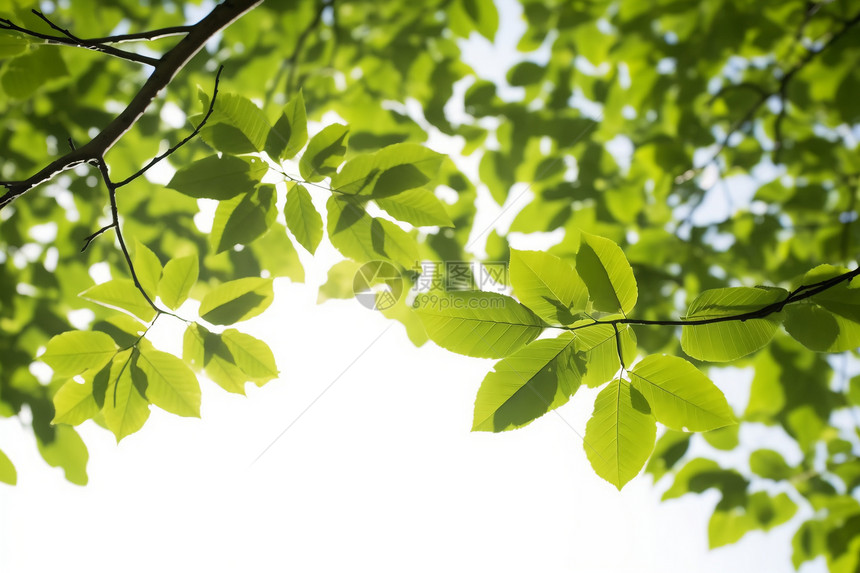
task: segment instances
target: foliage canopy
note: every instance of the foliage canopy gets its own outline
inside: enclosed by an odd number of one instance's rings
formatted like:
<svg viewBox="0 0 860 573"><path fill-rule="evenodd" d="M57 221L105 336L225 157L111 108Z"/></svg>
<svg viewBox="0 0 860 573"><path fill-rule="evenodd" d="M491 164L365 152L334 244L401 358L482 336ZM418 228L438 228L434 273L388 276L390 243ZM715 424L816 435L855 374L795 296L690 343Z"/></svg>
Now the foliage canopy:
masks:
<svg viewBox="0 0 860 573"><path fill-rule="evenodd" d="M428 341L469 356L499 359L479 387L472 430L499 432L521 427L574 398L581 386L598 389L583 448L596 473L620 489L644 469L667 484L664 499L715 489L722 493L708 525L711 547L734 543L749 531L783 525L803 506L814 510L793 536L795 566L823 555L833 572L860 568L860 428L858 218L860 175L860 2L710 0L705 2L435 0L430 2L335 0L288 2L152 3L38 2L5 0L0 18L0 210L0 357L0 415L17 416L28 409L41 455L75 483L86 483L87 451L74 426L92 418L120 439L144 427L152 405L181 416L200 416L200 374L235 394L279 377L270 347L233 326L268 310L277 280L304 280L298 248L312 254L327 240L346 258L331 269L319 299L351 297L353 276L362 263L384 260L396 266L406 287L417 287L419 263L510 262L505 293L468 289L406 296L384 310L418 346ZM722 363L754 371L747 401L730 405L709 376ZM146 336L156 320L182 320L186 328L181 356L158 351ZM744 443L745 426L765 426L789 445L781 452ZM500 31L500 9L522 14L520 32ZM749 464L724 466L718 450L742 451ZM14 464L0 451L0 481L16 482ZM111 278L94 283L92 268L106 264ZM492 58L501 45L513 48L512 61ZM198 224L201 209L214 211L210 227ZM542 235L546 250L521 249ZM50 366L50 376L39 378L34 360Z"/></svg>

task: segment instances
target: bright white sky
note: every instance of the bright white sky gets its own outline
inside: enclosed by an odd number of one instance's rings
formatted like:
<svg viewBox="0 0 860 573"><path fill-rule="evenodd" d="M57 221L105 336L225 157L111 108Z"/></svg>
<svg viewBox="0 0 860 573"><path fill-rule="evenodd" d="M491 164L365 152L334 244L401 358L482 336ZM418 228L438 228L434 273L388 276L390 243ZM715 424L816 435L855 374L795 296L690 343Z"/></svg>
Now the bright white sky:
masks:
<svg viewBox="0 0 860 573"><path fill-rule="evenodd" d="M316 259L304 257L309 277L305 286L277 280L275 303L266 314L240 326L273 347L282 376L261 389L248 385L248 399L232 395L205 381L201 420L178 418L155 409L143 430L116 445L112 435L89 421L79 428L90 450L89 486L71 485L39 458L32 433L16 419L0 419L0 444L18 468L18 487L0 486L0 569L3 573L124 571L299 572L361 571L626 572L647 573L751 571L793 572L789 558L790 536L802 517L768 534L754 532L733 547L707 551L707 519L719 496L715 491L662 504L649 476L633 480L621 493L592 473L581 444L595 392L582 388L571 403L522 430L498 435L469 432L475 393L492 361L457 356L430 344L416 350L401 327L351 300L315 305L317 289L335 256L327 244ZM182 333L165 318L151 337L158 347L177 352ZM514 37L517 14L504 2L500 39ZM719 381L730 397L744 392L729 379ZM474 59L499 61L482 57L480 42L471 42ZM290 426L256 464L252 461ZM497 42L501 55L512 56L502 42Z"/></svg>

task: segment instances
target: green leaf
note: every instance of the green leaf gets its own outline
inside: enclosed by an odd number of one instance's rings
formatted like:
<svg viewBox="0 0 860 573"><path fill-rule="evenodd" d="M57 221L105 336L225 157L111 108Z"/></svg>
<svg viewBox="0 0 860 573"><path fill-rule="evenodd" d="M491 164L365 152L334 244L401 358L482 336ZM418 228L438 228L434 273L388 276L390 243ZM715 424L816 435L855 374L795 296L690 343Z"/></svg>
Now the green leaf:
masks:
<svg viewBox="0 0 860 573"><path fill-rule="evenodd" d="M784 327L792 337L811 350L819 352L842 352L855 349L860 345L860 323L851 320L841 315L832 312L816 304L806 304L801 303L788 305L785 310L786 316Z"/></svg>
<svg viewBox="0 0 860 573"><path fill-rule="evenodd" d="M103 411L105 424L114 434L118 443L125 437L137 431L144 425L150 414L149 403L134 383L132 376L131 350L126 350L119 353L111 364L110 377L105 395Z"/></svg>
<svg viewBox="0 0 860 573"><path fill-rule="evenodd" d="M30 43L28 37L23 34L4 29L2 34L0 34L0 59L4 59L17 56L27 51Z"/></svg>
<svg viewBox="0 0 860 573"><path fill-rule="evenodd" d="M229 392L245 395L244 386L249 377L239 369L231 352L219 334L212 333L200 325L192 324L186 330L183 341L183 360L188 363L197 371L205 370L206 375L214 382Z"/></svg>
<svg viewBox="0 0 860 573"><path fill-rule="evenodd" d="M234 329L227 329L221 334L221 338L232 356L237 367L260 386L270 380L276 378L279 374L272 351L263 341Z"/></svg>
<svg viewBox="0 0 860 573"><path fill-rule="evenodd" d="M414 266L419 259L418 248L414 238L390 221L371 217L354 198L334 195L327 200L327 228L331 242L342 254L360 262L367 262L383 259L389 260L408 268Z"/></svg>
<svg viewBox="0 0 860 573"><path fill-rule="evenodd" d="M68 69L65 63L60 49L56 47L41 47L17 57L5 63L0 81L3 89L10 98L21 99L27 99L40 88L54 80L68 75Z"/></svg>
<svg viewBox="0 0 860 573"><path fill-rule="evenodd" d="M537 337L542 329L541 320L527 308L511 298L500 294L474 291L419 295L413 305L430 338L440 346L454 352L474 357L501 358L508 356Z"/></svg>
<svg viewBox="0 0 860 573"><path fill-rule="evenodd" d="M493 0L457 0L451 3L450 12L450 24L453 31L459 36L467 37L473 29L492 42L498 29L499 21L499 15Z"/></svg>
<svg viewBox="0 0 860 573"><path fill-rule="evenodd" d="M256 105L247 98L236 94L228 93L219 93L216 99L214 111L209 120L200 133L203 140L215 149L226 153L239 154L262 151L266 143L270 128L265 115Z"/></svg>
<svg viewBox="0 0 860 573"><path fill-rule="evenodd" d="M363 265L348 259L334 264L327 272L327 281L319 288L317 300L317 305L329 299L350 299L355 297L353 282L356 274Z"/></svg>
<svg viewBox="0 0 860 573"><path fill-rule="evenodd" d="M217 254L233 248L238 244L247 245L267 232L275 220L277 213L275 206L276 200L276 194L274 185L262 184L251 192L219 203L215 213L212 229L210 236L210 243Z"/></svg>
<svg viewBox="0 0 860 573"><path fill-rule="evenodd" d="M645 397L656 419L668 427L678 430L699 431L706 431L737 423L734 416L722 392L700 371L693 365L682 358L664 355L651 355L642 360L630 371L631 383Z"/></svg>
<svg viewBox="0 0 860 573"><path fill-rule="evenodd" d="M788 465L781 454L773 450L767 449L760 449L751 453L749 461L751 471L757 475L764 478L780 481L788 479L798 473Z"/></svg>
<svg viewBox="0 0 860 573"><path fill-rule="evenodd" d="M158 294L164 304L174 310L178 309L187 298L190 290L197 281L199 270L198 256L190 255L169 260L165 266L158 287Z"/></svg>
<svg viewBox="0 0 860 573"><path fill-rule="evenodd" d="M145 322L152 320L155 316L156 311L146 300L131 279L114 279L92 287L82 292L79 296L92 302L108 307L127 311Z"/></svg>
<svg viewBox="0 0 860 573"><path fill-rule="evenodd" d="M574 331L574 335L577 340L577 351L585 354L586 360L586 369L583 378L583 382L586 386L594 388L606 383L614 377L621 367L618 355L615 331L611 324L600 324ZM629 325L617 325L625 364L631 364L637 355L637 344L634 331ZM590 323L591 321L584 320L573 324L573 326Z"/></svg>
<svg viewBox="0 0 860 573"><path fill-rule="evenodd" d="M302 91L300 90L297 96L287 103L281 116L272 128L268 135L265 146L265 150L272 159L289 159L295 156L304 146L308 139L306 112Z"/></svg>
<svg viewBox="0 0 860 573"><path fill-rule="evenodd" d="M302 178L308 182L317 182L336 173L337 168L343 160L346 149L349 131L347 126L339 124L333 124L324 128L311 139L299 162L299 168ZM336 188L333 182L331 187Z"/></svg>
<svg viewBox="0 0 860 573"><path fill-rule="evenodd" d="M426 189L411 189L392 196L376 199L377 205L396 219L409 223L415 226L433 226L450 227L454 226L442 202L430 191Z"/></svg>
<svg viewBox="0 0 860 573"><path fill-rule="evenodd" d="M313 204L310 194L304 186L297 184L288 190L285 208L285 215L287 226L301 245L313 255L321 240L323 233L323 226L322 219Z"/></svg>
<svg viewBox="0 0 860 573"><path fill-rule="evenodd" d="M201 318L213 324L227 325L246 320L262 313L271 303L273 299L273 280L264 278L248 277L224 283L214 288L202 299L199 311Z"/></svg>
<svg viewBox="0 0 860 573"><path fill-rule="evenodd" d="M77 425L97 415L101 408L95 398L93 390L93 381L91 377L82 383L71 380L67 381L53 396L53 402L55 410L55 414L51 424L60 424Z"/></svg>
<svg viewBox="0 0 860 573"><path fill-rule="evenodd" d="M730 361L747 355L761 348L771 340L777 329L782 317L781 313L774 313L764 318L758 318L743 320L733 320L708 324L682 327L681 347L687 354L696 359L717 362ZM702 293L692 302L684 319L688 321L717 319L753 312L785 299L787 291L777 288L734 287L708 290Z"/></svg>
<svg viewBox="0 0 860 573"><path fill-rule="evenodd" d="M146 398L152 403L164 410L180 416L193 417L200 417L201 391L195 375L180 359L170 354L156 350L144 348L138 354L135 364L146 377Z"/></svg>
<svg viewBox="0 0 860 573"><path fill-rule="evenodd" d="M206 198L218 200L227 200L242 194L252 192L268 169L264 162L257 158L242 158L226 154L219 157L215 155L206 157L178 170L166 186L191 197L198 198Z"/></svg>
<svg viewBox="0 0 860 573"><path fill-rule="evenodd" d="M580 372L574 349L574 337L569 333L564 333L559 338L535 341L494 365L494 370L486 376L477 394L472 430L498 432L525 426L544 414L566 403L580 385Z"/></svg>
<svg viewBox="0 0 860 573"><path fill-rule="evenodd" d="M292 282L297 283L303 282L305 278L305 272L300 260L298 253L291 240L287 235L286 228L279 223L274 223L267 233L252 243L251 248L261 267L269 272L272 277L288 277Z"/></svg>
<svg viewBox="0 0 860 573"><path fill-rule="evenodd" d="M620 312L625 315L631 311L635 305L638 297L638 291L636 281L629 263L620 247L611 240L582 232L579 250L576 257L576 270L585 282L596 310L613 313Z"/></svg>
<svg viewBox="0 0 860 573"><path fill-rule="evenodd" d="M15 486L17 482L17 472L14 465L2 450L0 450L0 482Z"/></svg>
<svg viewBox="0 0 860 573"><path fill-rule="evenodd" d="M566 325L572 323L577 319L574 315L585 310L588 302L588 292L584 282L570 265L558 257L544 252L534 251L521 251L510 249L510 280L515 294L521 302L549 323Z"/></svg>
<svg viewBox="0 0 860 573"><path fill-rule="evenodd" d="M369 195L375 198L390 197L411 189L420 188L436 177L440 168L443 156L423 146L412 143L398 143L384 148L372 154L359 155L346 162L340 172L332 177L332 188L346 194L357 195Z"/></svg>
<svg viewBox="0 0 860 573"><path fill-rule="evenodd" d="M584 445L588 459L597 474L620 490L624 485L639 473L653 450L656 437L656 426L655 419L645 398L630 384L619 379L615 379L599 393L595 401L593 414L586 426Z"/></svg>
<svg viewBox="0 0 860 573"><path fill-rule="evenodd" d="M45 352L38 358L49 365L58 376L73 376L88 371L93 371L97 372L111 360L117 351L117 347L112 338L103 332L71 331L54 336L48 343Z"/></svg>
<svg viewBox="0 0 860 573"><path fill-rule="evenodd" d="M50 466L62 468L66 479L70 482L82 486L87 484L88 480L86 468L88 460L88 452L85 444L77 432L71 426L54 426L50 440L44 440L37 435L37 445L41 456Z"/></svg>
<svg viewBox="0 0 860 573"><path fill-rule="evenodd" d="M156 254L140 241L136 239L134 239L135 251L133 258L133 265L139 281L144 290L151 299L155 299L157 288L162 272L162 266L160 261Z"/></svg>

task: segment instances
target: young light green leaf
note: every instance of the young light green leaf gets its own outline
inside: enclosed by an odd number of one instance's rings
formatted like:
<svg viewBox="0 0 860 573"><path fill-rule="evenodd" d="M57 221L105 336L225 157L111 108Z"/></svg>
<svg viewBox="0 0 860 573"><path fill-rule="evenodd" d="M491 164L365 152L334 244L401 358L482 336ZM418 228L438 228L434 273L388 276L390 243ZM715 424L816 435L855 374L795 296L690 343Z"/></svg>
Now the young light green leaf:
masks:
<svg viewBox="0 0 860 573"><path fill-rule="evenodd" d="M586 430L583 442L588 459L597 474L620 490L624 485L639 473L653 450L656 437L656 421L645 398L631 384L616 378L599 393L595 401L593 414L586 426Z"/></svg>
<svg viewBox="0 0 860 573"><path fill-rule="evenodd" d="M77 331L70 331L55 336L47 343L45 352L38 358L49 365L57 375L66 376L73 376L88 371L98 371L110 361L117 352L117 348L112 338L103 332Z"/></svg>
<svg viewBox="0 0 860 573"><path fill-rule="evenodd" d="M108 307L127 311L145 322L152 320L155 315L155 310L146 300L131 279L114 279L92 287L82 292L79 296L92 302Z"/></svg>
<svg viewBox="0 0 860 573"><path fill-rule="evenodd" d="M622 366L618 356L615 331L611 324L601 324L577 330L573 333L577 340L576 347L578 352L584 353L586 360L586 367L582 381L586 386L594 388L600 386L613 378ZM637 345L635 333L629 325L619 325L618 328L622 351L622 355L626 364L631 364L637 355ZM584 320L573 324L577 326L592 321Z"/></svg>
<svg viewBox="0 0 860 573"><path fill-rule="evenodd" d="M317 302L318 305L327 300L334 299L350 299L355 297L353 282L356 274L363 265L350 259L346 259L335 264L329 268L327 275L327 281L319 287Z"/></svg>
<svg viewBox="0 0 860 573"><path fill-rule="evenodd" d="M252 153L263 150L270 128L265 115L256 105L247 98L236 94L228 93L219 93L216 100L214 112L200 133L203 140L217 151L234 154Z"/></svg>
<svg viewBox="0 0 860 573"><path fill-rule="evenodd" d="M678 430L699 431L706 431L737 423L734 416L722 392L700 371L693 365L682 358L664 355L651 355L639 362L630 372L631 383L644 396L657 420L668 427Z"/></svg>
<svg viewBox="0 0 860 573"><path fill-rule="evenodd" d="M559 338L534 341L496 364L493 371L487 374L477 394L472 430L498 432L525 426L544 414L566 403L580 386L580 366L574 351L574 337L569 333L564 333Z"/></svg>
<svg viewBox="0 0 860 573"><path fill-rule="evenodd" d="M77 425L97 415L101 408L95 398L93 391L93 380L85 379L83 383L79 383L74 380L69 380L54 394L53 399L55 414L51 424L60 424Z"/></svg>
<svg viewBox="0 0 860 573"><path fill-rule="evenodd" d="M430 338L440 346L454 352L474 357L501 358L508 356L537 337L542 329L542 321L528 309L510 297L494 293L473 291L420 295L413 305Z"/></svg>
<svg viewBox="0 0 860 573"><path fill-rule="evenodd" d="M287 226L301 245L313 255L323 236L323 226L322 219L313 204L310 194L304 186L297 184L288 190L285 208L285 215Z"/></svg>
<svg viewBox="0 0 860 573"><path fill-rule="evenodd" d="M153 349L144 349L140 351L134 364L146 376L146 399L164 410L180 416L191 417L200 417L201 392L196 376L180 359L170 354Z"/></svg>
<svg viewBox="0 0 860 573"><path fill-rule="evenodd" d="M408 268L414 265L419 258L418 248L414 238L390 221L371 217L359 202L349 197L339 197L334 195L327 200L327 228L332 244L344 255L360 262L366 262L383 259L390 260Z"/></svg>
<svg viewBox="0 0 860 573"><path fill-rule="evenodd" d="M63 469L66 480L77 485L86 485L88 481L86 468L89 456L87 448L79 434L71 426L56 426L53 430L50 441L45 441L37 434L37 447L42 458L52 467L58 467Z"/></svg>
<svg viewBox="0 0 860 573"><path fill-rule="evenodd" d="M303 95L300 89L297 96L287 103L281 116L269 132L264 149L272 159L289 159L295 156L304 146L308 139L306 112Z"/></svg>
<svg viewBox="0 0 860 573"><path fill-rule="evenodd" d="M193 324L186 329L183 342L183 360L194 368L198 372L205 369L205 375L228 392L245 395L244 386L249 377L240 370L230 350L224 342L221 335L213 333L199 325Z"/></svg>
<svg viewBox="0 0 860 573"><path fill-rule="evenodd" d="M693 358L716 362L730 361L747 355L761 348L769 342L774 335L782 317L781 313L772 313L766 317L742 320L733 320L700 325L683 326L681 344L684 351ZM692 302L684 319L690 321L715 319L739 315L760 310L771 304L784 300L788 294L785 290L777 288L734 287L708 290L702 293Z"/></svg>
<svg viewBox="0 0 860 573"><path fill-rule="evenodd" d="M226 154L221 156L213 155L196 161L178 170L166 186L191 197L224 200L230 199L244 193L252 192L268 168L263 161L257 158L242 158Z"/></svg>
<svg viewBox="0 0 860 573"><path fill-rule="evenodd" d="M187 298L191 288L197 281L199 270L198 258L195 254L172 259L165 265L162 276L158 286L158 294L164 304L175 311Z"/></svg>
<svg viewBox="0 0 860 573"><path fill-rule="evenodd" d="M134 383L132 376L131 350L126 350L119 353L111 365L110 376L105 396L103 411L104 420L109 430L113 432L118 442L127 436L137 431L144 425L150 414L149 404Z"/></svg>
<svg viewBox="0 0 860 573"><path fill-rule="evenodd" d="M140 241L136 239L134 239L135 249L133 260L133 265L139 281L144 290L151 299L155 299L157 288L162 272L162 266L160 261L156 254Z"/></svg>
<svg viewBox="0 0 860 573"><path fill-rule="evenodd" d="M757 475L764 478L779 481L788 479L798 472L790 467L781 454L771 449L759 449L751 453L749 461L750 470Z"/></svg>
<svg viewBox="0 0 860 573"><path fill-rule="evenodd" d="M10 98L21 99L27 99L42 86L57 79L68 75L68 69L64 61L62 54L56 47L40 47L12 59L4 64L3 72L0 78L0 84L5 92Z"/></svg>
<svg viewBox="0 0 860 573"><path fill-rule="evenodd" d="M299 166L300 173L303 179L308 182L317 182L336 173L337 168L343 160L346 149L349 131L347 126L339 124L333 124L324 128L311 139L306 150L300 159Z"/></svg>
<svg viewBox="0 0 860 573"><path fill-rule="evenodd" d="M279 375L272 351L266 343L252 336L233 329L227 329L221 334L221 338L232 356L235 364L246 374L248 378L253 379L259 387L266 382L275 378Z"/></svg>
<svg viewBox="0 0 860 573"><path fill-rule="evenodd" d="M473 29L492 42L499 26L499 15L495 3L491 0L457 0L450 3L450 24L453 32L462 37L468 37Z"/></svg>
<svg viewBox="0 0 860 573"><path fill-rule="evenodd" d="M231 249L238 244L247 245L267 232L277 216L275 186L268 184L262 184L250 193L238 196L232 199L220 202L216 210L210 236L210 243L217 254Z"/></svg>
<svg viewBox="0 0 860 573"><path fill-rule="evenodd" d="M576 269L587 287L595 309L604 312L628 314L636 304L638 296L637 284L631 267L620 247L611 240L582 232L580 246L576 259Z"/></svg>
<svg viewBox="0 0 860 573"><path fill-rule="evenodd" d="M0 449L0 482L15 486L17 482L17 472L14 465L5 453Z"/></svg>
<svg viewBox="0 0 860 573"><path fill-rule="evenodd" d="M576 272L568 263L553 255L538 251L521 251L510 249L510 280L515 294L521 302L549 323L566 325L574 322L576 318L573 314L585 310L588 302L588 290Z"/></svg>
<svg viewBox="0 0 860 573"><path fill-rule="evenodd" d="M249 319L262 313L271 303L273 299L273 279L248 277L224 283L214 288L202 299L199 311L201 318L213 324L227 325Z"/></svg>
<svg viewBox="0 0 860 573"><path fill-rule="evenodd" d="M788 305L785 310L786 316L784 327L792 337L811 350L819 352L843 352L860 347L860 323L833 312L817 304L811 302L806 304L801 303Z"/></svg>
<svg viewBox="0 0 860 573"><path fill-rule="evenodd" d="M286 277L295 283L303 282L305 278L305 272L297 251L292 241L288 236L285 227L279 223L274 223L267 233L252 243L250 247L261 267L269 272L272 277Z"/></svg>
<svg viewBox="0 0 860 573"><path fill-rule="evenodd" d="M421 145L410 143L398 143L386 147L372 154L359 155L345 163L340 172L332 176L332 188L344 193L354 195L369 195L375 198L390 197L411 189L417 189L428 183L437 175L443 156Z"/></svg>
<svg viewBox="0 0 860 573"><path fill-rule="evenodd" d="M401 221L407 222L415 226L433 226L450 227L454 226L442 202L430 191L426 189L411 189L392 196L377 198L376 203L393 217Z"/></svg>

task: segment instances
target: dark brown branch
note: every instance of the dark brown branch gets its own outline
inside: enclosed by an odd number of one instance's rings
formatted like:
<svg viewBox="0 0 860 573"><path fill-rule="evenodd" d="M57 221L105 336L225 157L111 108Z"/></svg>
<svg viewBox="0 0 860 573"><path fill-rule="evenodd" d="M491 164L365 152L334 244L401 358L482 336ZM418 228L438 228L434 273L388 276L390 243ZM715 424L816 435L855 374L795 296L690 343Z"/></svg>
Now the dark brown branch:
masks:
<svg viewBox="0 0 860 573"><path fill-rule="evenodd" d="M756 310L738 314L718 317L689 320L650 320L625 318L609 320L596 320L590 323L572 327L552 327L572 331L603 324L609 324L616 328L619 324L653 326L696 326L734 321L744 321L754 319L761 319L781 311L787 305L809 298L860 275L860 267L829 279L808 285L803 285L790 292L786 298Z"/></svg>
<svg viewBox="0 0 860 573"><path fill-rule="evenodd" d="M204 126L214 111L215 102L217 97L220 77L224 66L220 66L216 74L213 94L207 112L201 121L191 133L178 143L154 158L146 165L138 171L129 177L115 184L116 188L124 186L141 176L148 170L155 165L176 151L197 135Z"/></svg>
<svg viewBox="0 0 860 573"><path fill-rule="evenodd" d="M121 43L139 41L150 41L172 36L183 35L189 32L194 26L176 26L174 27L169 27L148 31L95 38L85 39L86 42L105 44L108 43Z"/></svg>
<svg viewBox="0 0 860 573"><path fill-rule="evenodd" d="M23 28L6 19L0 19L0 29L13 31L43 40L48 44L73 46L100 52L134 62L154 66L158 63L157 59L112 47L102 43L85 40L76 37L67 30L58 27L40 12L33 10L34 13L48 23L52 28L61 32L65 36L55 36Z"/></svg>
<svg viewBox="0 0 860 573"><path fill-rule="evenodd" d="M95 137L84 145L55 160L24 181L0 182L8 190L0 199L0 210L17 198L36 186L50 180L58 174L88 161L101 161L104 155L140 118L160 91L169 84L176 75L213 35L262 2L262 0L227 0L215 7L212 12L191 28L187 35L160 59L153 72L126 108Z"/></svg>
<svg viewBox="0 0 860 573"><path fill-rule="evenodd" d="M622 370L626 371L626 367L623 356L622 343L621 345L620 333L617 324L612 324L614 331L614 335L616 343L616 348L620 366Z"/></svg>

